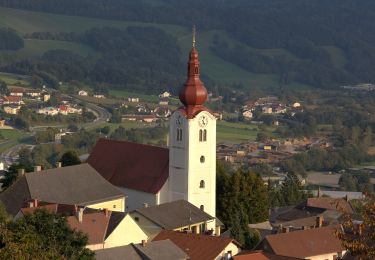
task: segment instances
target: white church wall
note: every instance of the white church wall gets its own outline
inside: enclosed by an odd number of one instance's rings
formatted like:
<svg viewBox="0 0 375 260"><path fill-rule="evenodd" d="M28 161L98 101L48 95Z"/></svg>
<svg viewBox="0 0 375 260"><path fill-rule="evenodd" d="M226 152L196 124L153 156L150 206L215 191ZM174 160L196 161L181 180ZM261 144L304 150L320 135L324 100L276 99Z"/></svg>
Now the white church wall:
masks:
<svg viewBox="0 0 375 260"><path fill-rule="evenodd" d="M148 193L135 190L131 189L118 187L126 196L126 212L127 212L140 208L145 207L145 203L149 206L157 205L157 194Z"/></svg>

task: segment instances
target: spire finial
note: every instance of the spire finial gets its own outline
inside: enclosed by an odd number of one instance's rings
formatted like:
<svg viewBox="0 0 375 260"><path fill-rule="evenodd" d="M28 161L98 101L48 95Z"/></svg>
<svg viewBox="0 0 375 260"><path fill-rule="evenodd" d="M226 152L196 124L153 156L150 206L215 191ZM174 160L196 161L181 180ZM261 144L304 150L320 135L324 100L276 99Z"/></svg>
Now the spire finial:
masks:
<svg viewBox="0 0 375 260"><path fill-rule="evenodd" d="M192 32L192 47L195 48L196 40L196 29L195 25L193 25Z"/></svg>

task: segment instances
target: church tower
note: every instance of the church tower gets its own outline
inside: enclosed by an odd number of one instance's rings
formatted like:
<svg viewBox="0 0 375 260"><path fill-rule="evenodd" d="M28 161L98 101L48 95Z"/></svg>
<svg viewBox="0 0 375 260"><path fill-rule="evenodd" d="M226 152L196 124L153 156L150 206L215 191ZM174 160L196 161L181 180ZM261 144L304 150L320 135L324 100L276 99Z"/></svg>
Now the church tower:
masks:
<svg viewBox="0 0 375 260"><path fill-rule="evenodd" d="M200 79L200 66L198 52L195 46L195 29L193 29L193 41L192 48L189 55L187 79L180 92L179 98L183 105L172 114L170 122L169 143L169 188L171 201L183 199L188 201L209 214L215 217L216 197L216 119L212 112L203 105L207 99L207 91Z"/></svg>

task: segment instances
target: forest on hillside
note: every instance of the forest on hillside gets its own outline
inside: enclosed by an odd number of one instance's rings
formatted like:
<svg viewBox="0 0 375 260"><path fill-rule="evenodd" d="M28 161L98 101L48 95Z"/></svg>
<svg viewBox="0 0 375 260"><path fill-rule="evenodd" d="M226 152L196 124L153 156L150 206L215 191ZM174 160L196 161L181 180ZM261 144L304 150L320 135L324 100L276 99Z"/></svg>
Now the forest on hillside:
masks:
<svg viewBox="0 0 375 260"><path fill-rule="evenodd" d="M291 82L297 82L321 88L333 88L343 84L367 82L375 82L375 22L375 2L370 0L333 0L329 1L319 0L314 1L306 0L208 0L204 1L194 0L190 1L174 0L83 0L79 1L71 0L60 1L56 0L0 0L0 6L45 12L110 19L179 25L189 28L194 23L201 30L222 30L239 44L233 45L227 42L222 35L217 35L214 41L210 43L210 48L217 56L250 72L257 73L270 73L278 75L280 85L287 85ZM176 40L168 35L141 31L140 38L135 34L128 31L124 33L109 28L106 32L100 29L78 35L49 35L48 37L61 37L65 40L83 42L102 53L101 57L83 58L76 64L77 57L63 61L72 65L81 64L84 71L78 80L105 83L128 88L159 90L161 85L175 86L181 83L181 62L173 57L179 50ZM45 77L46 74L56 78L71 79L75 78L74 72L46 59L35 61L23 61L23 65L12 63L0 68L9 71L21 71ZM104 44L100 46L92 46L92 42L86 40L90 33L95 33ZM281 49L290 55L279 53L272 55L263 54L259 49L277 50ZM45 37L48 32L41 32L30 36L36 38ZM333 54L332 49L343 56L341 62L337 62L337 57ZM142 60L134 56L141 53ZM157 47L162 43L166 43L163 48ZM68 57L73 55L65 53Z"/></svg>

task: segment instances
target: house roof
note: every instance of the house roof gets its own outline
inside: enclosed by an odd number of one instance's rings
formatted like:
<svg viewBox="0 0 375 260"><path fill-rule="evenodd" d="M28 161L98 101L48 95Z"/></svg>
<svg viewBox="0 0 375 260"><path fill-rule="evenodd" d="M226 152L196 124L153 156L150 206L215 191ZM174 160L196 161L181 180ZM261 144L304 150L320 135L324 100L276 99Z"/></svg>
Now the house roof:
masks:
<svg viewBox="0 0 375 260"><path fill-rule="evenodd" d="M141 208L136 210L135 211L162 227L162 228L171 230L195 224L213 220L216 218L212 216L201 210L192 204L184 200L179 200L171 202L158 205L145 208Z"/></svg>
<svg viewBox="0 0 375 260"><path fill-rule="evenodd" d="M331 253L344 251L345 249L342 247L341 242L334 234L335 229L339 230L342 228L339 225L335 226L330 226L305 230L282 233L266 236L265 240L267 241L274 254L285 256L296 257L302 258Z"/></svg>
<svg viewBox="0 0 375 260"><path fill-rule="evenodd" d="M264 251L252 251L250 252L242 252L239 254L235 256L233 256L233 260L300 260L301 258L290 257L277 255L272 254L263 252Z"/></svg>
<svg viewBox="0 0 375 260"><path fill-rule="evenodd" d="M233 239L214 236L203 235L199 234L191 234L180 232L163 230L152 240L155 241L169 239L187 254L190 258L190 260L206 260L215 259L230 243L234 243L239 247L241 246Z"/></svg>
<svg viewBox="0 0 375 260"><path fill-rule="evenodd" d="M306 204L306 206L311 207L328 209L339 210L337 211L343 210L346 212L351 214L354 213L352 208L350 204L344 199L339 199L323 197L319 197L317 198L308 198Z"/></svg>
<svg viewBox="0 0 375 260"><path fill-rule="evenodd" d="M158 193L168 178L169 174L169 149L125 141L120 141L104 139L100 139L90 155L87 161L91 165L107 180L114 185L126 188L155 194Z"/></svg>
<svg viewBox="0 0 375 260"><path fill-rule="evenodd" d="M106 231L110 221L111 212L109 212L107 216L103 211L97 211L95 212L84 212L82 222L79 222L77 216L71 216L67 217L67 221L70 227L74 229L78 230L87 235L88 239L88 244L93 245L103 243L106 237Z"/></svg>
<svg viewBox="0 0 375 260"><path fill-rule="evenodd" d="M5 100L9 102L18 102L22 101L22 97L18 96L4 96L4 100Z"/></svg>
<svg viewBox="0 0 375 260"><path fill-rule="evenodd" d="M100 174L96 172L94 168L87 164L81 164L79 165L56 168L38 172L27 173L6 190L0 194L0 199L4 204L9 214L15 215L24 206L25 202L31 199L35 199L52 203L75 205L87 205L124 197L123 193L104 179Z"/></svg>
<svg viewBox="0 0 375 260"><path fill-rule="evenodd" d="M147 243L143 246L140 244L130 244L130 245L111 248L99 250L95 251L95 258L98 260L112 260L125 259L124 257L125 255L127 260L131 260L158 259L172 259L177 260L188 259L188 255L184 253L181 249L174 244L174 243L167 239L167 240L156 241Z"/></svg>

